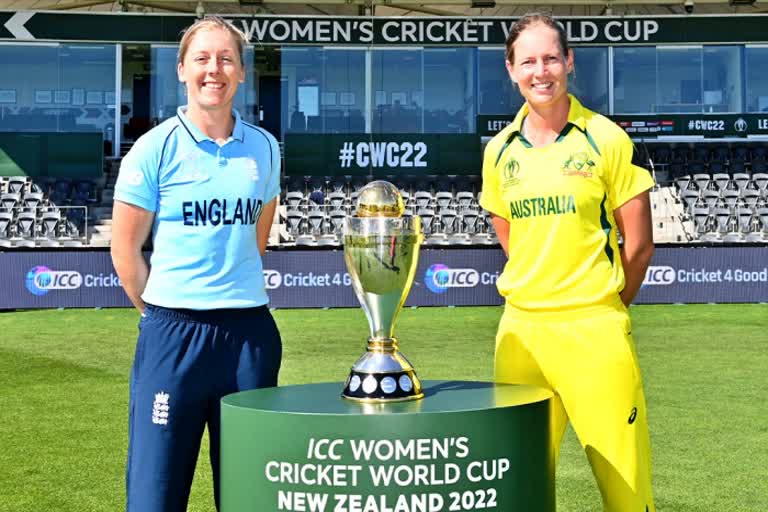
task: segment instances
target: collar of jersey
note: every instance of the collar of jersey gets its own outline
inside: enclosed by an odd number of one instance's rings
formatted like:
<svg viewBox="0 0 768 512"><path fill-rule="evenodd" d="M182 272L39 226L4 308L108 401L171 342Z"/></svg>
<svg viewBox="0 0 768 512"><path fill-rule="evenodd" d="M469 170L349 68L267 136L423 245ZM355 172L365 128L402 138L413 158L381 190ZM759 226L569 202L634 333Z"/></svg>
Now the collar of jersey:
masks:
<svg viewBox="0 0 768 512"><path fill-rule="evenodd" d="M563 140L573 127L577 128L586 135L586 122L585 109L577 99L573 95L568 94L570 104L567 122L555 141L557 144ZM533 145L522 135L522 124L529 111L527 102L520 109L512 123L509 125L506 139L499 152L496 161L497 165L503 154L517 137L525 148L533 148Z"/></svg>
<svg viewBox="0 0 768 512"><path fill-rule="evenodd" d="M177 115L182 125L197 144L205 140L213 141L214 140L205 135L190 121L186 115L187 106L180 106L177 110ZM243 142L244 136L244 131L242 119L238 111L232 108L232 112L235 119L233 130L231 138L238 141Z"/></svg>

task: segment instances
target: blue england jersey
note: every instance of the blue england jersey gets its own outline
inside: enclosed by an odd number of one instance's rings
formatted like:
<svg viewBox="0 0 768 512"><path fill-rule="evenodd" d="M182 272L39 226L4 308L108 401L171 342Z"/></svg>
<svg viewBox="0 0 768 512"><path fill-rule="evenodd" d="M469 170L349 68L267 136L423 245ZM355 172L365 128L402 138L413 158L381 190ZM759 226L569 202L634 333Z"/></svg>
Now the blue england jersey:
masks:
<svg viewBox="0 0 768 512"><path fill-rule="evenodd" d="M279 194L280 156L277 140L263 129L244 122L236 111L232 136L221 146L198 130L189 120L181 106L176 115L141 136L122 161L114 195L115 199L154 212L153 245L150 274L142 299L147 303L165 307L201 310L210 309L255 307L268 303L256 234L256 223L264 206Z"/></svg>

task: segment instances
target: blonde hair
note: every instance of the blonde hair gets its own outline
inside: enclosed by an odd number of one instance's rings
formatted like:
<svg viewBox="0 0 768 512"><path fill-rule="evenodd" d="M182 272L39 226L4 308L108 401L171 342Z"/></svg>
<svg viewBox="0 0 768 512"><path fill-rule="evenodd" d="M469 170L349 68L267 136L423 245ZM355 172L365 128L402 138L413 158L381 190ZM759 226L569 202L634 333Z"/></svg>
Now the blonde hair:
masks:
<svg viewBox="0 0 768 512"><path fill-rule="evenodd" d="M550 28L556 32L561 50L564 58L567 58L569 49L567 34L561 25L557 23L553 17L547 14L533 12L526 14L515 22L512 26L505 43L507 60L513 64L514 62L514 43L523 31L537 24L542 24Z"/></svg>
<svg viewBox="0 0 768 512"><path fill-rule="evenodd" d="M245 47L248 43L247 36L240 30L219 16L207 16L198 20L185 30L181 39L176 63L181 64L192 40L196 33L202 30L206 30L219 29L227 31L235 41L241 65L245 65L243 57Z"/></svg>

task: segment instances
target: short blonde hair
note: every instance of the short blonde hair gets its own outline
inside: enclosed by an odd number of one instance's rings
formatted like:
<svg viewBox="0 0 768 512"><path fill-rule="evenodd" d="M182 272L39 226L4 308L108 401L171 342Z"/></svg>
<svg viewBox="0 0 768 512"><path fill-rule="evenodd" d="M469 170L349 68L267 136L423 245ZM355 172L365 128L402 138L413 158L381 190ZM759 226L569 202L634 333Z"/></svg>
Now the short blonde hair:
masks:
<svg viewBox="0 0 768 512"><path fill-rule="evenodd" d="M207 16L198 20L184 31L180 43L177 59L178 64L182 63L189 46L196 33L202 30L220 29L229 32L237 44L236 43L241 65L245 65L243 56L245 47L248 43L246 35L240 30L219 16Z"/></svg>

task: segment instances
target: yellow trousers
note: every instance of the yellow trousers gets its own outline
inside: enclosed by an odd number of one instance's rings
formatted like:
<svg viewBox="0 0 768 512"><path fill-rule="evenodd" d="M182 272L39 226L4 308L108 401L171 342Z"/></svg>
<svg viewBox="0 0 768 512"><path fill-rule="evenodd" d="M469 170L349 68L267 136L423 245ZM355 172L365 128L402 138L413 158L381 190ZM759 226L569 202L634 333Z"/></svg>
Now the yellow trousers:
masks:
<svg viewBox="0 0 768 512"><path fill-rule="evenodd" d="M554 391L551 429L553 443L551 455L556 466L561 440L569 419L586 453L599 487L605 512L656 512L652 497L650 447L645 401L635 347L631 335L631 323L625 307L619 303L592 307L574 312L526 312L507 305L499 326L496 342L495 377L498 382L535 385Z"/></svg>

